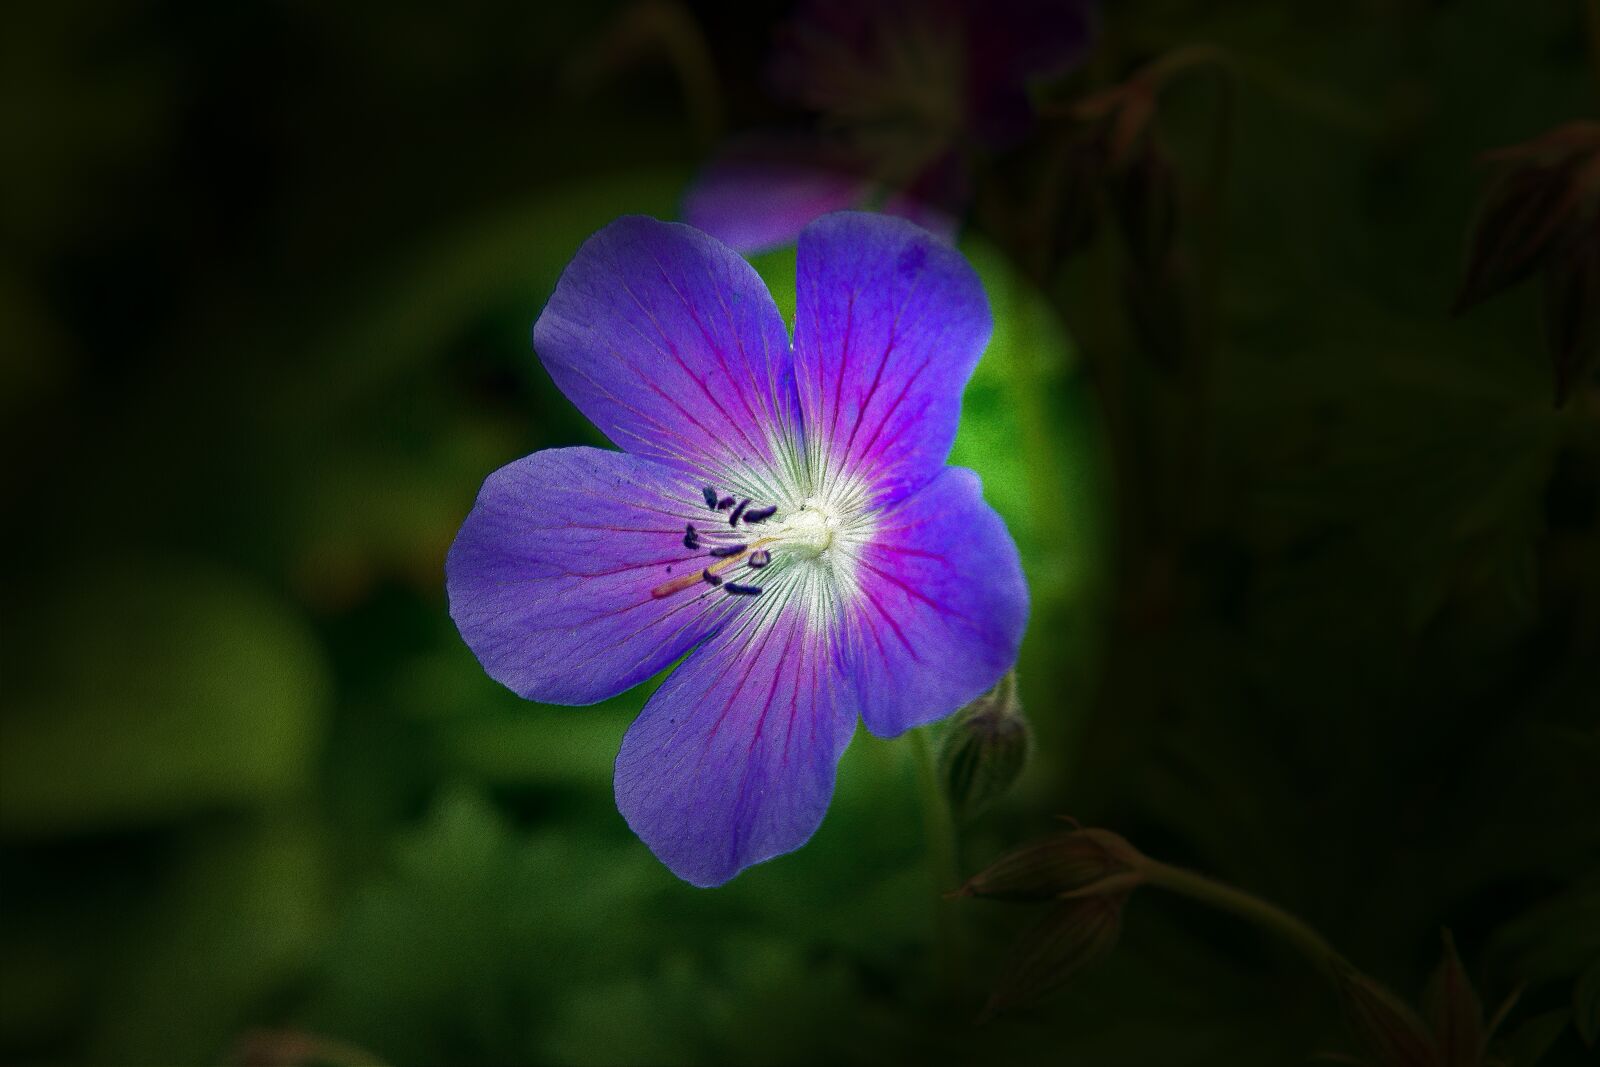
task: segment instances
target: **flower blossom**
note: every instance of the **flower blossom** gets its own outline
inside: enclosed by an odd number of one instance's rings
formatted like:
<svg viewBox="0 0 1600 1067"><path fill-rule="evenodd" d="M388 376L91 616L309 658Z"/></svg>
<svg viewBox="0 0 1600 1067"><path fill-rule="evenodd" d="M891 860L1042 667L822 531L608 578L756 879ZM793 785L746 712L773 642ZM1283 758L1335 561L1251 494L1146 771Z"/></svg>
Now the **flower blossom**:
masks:
<svg viewBox="0 0 1600 1067"><path fill-rule="evenodd" d="M957 252L903 219L839 212L816 220L800 237L797 260L798 309L792 346L777 306L753 268L725 245L688 226L631 216L612 223L581 246L533 329L533 344L556 384L623 452L576 446L539 451L490 474L447 557L450 614L488 673L524 698L565 705L593 704L642 682L680 660L626 733L615 766L615 799L630 828L683 880L707 887L805 843L823 820L839 762L860 718L874 735L889 737L947 715L989 689L1015 661L1029 604L1016 546L970 471L944 466L957 429L961 392L992 332L989 308L977 276Z"/></svg>

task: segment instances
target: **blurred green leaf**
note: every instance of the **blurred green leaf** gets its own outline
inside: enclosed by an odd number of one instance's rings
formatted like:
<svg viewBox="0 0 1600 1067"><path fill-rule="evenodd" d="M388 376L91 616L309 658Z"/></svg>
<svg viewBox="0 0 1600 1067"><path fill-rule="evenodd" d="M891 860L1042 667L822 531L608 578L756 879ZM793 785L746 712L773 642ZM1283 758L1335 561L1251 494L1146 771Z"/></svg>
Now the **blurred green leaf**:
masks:
<svg viewBox="0 0 1600 1067"><path fill-rule="evenodd" d="M0 927L0 956L6 963L0 970L0 1043L14 1047L38 1046L55 1034L73 1028L75 1010L90 979L81 952L72 951L59 929L50 923L22 923L13 918Z"/></svg>
<svg viewBox="0 0 1600 1067"><path fill-rule="evenodd" d="M62 588L43 591L25 613L30 622L22 660L7 670L14 679L13 705L0 723L0 833L14 837L144 823L217 806L254 805L304 791L314 765L329 684L322 652L298 615L254 582L199 563L171 561L134 564L85 563Z"/></svg>
<svg viewBox="0 0 1600 1067"><path fill-rule="evenodd" d="M315 830L298 815L280 814L203 827L191 836L184 854L149 907L131 916L124 936L107 962L105 1014L94 1023L89 1062L162 1064L216 1062L231 1039L271 999L301 975L328 921L322 850Z"/></svg>
<svg viewBox="0 0 1600 1067"><path fill-rule="evenodd" d="M1502 1044L1504 1059L1512 1067L1532 1067L1542 1061L1559 1039L1569 1024L1571 1014L1566 1008L1539 1014L1528 1019L1509 1034Z"/></svg>
<svg viewBox="0 0 1600 1067"><path fill-rule="evenodd" d="M548 836L524 842L477 792L462 788L439 796L426 822L398 845L392 874L362 891L327 947L303 1021L313 1032L334 1033L395 1062L441 1062L464 1054L494 1063L531 1059L539 1030L549 1022L551 989L615 967L633 951L628 934L649 942L636 910L620 903L667 879L641 851L620 853L613 845ZM600 915L608 915L608 937L594 940L590 925Z"/></svg>
<svg viewBox="0 0 1600 1067"><path fill-rule="evenodd" d="M513 294L526 303L529 329L565 265L583 241L622 213L643 213L671 219L684 175L670 170L621 172L541 191L538 195L426 239L367 283L367 296L351 302L349 319L324 333L312 350L285 365L271 405L284 432L302 432L305 420L321 420L343 412L374 389L401 376L431 358L467 322ZM303 376L308 367L316 370L318 388L305 389Z"/></svg>
<svg viewBox="0 0 1600 1067"><path fill-rule="evenodd" d="M1504 962L1512 972L1531 986L1553 981L1573 980L1600 955L1600 872L1579 879L1566 890L1544 900L1498 929L1491 943L1491 956Z"/></svg>
<svg viewBox="0 0 1600 1067"><path fill-rule="evenodd" d="M995 322L994 334L963 395L962 419L950 463L971 468L983 476L985 497L1006 520L1019 545L1036 602L1051 605L1082 592L1096 581L1106 559L1105 504L1100 492L1099 426L1095 415L1076 393L1083 385L1070 377L1077 361L1070 337L1045 299L996 248L974 241L965 247L984 284Z"/></svg>

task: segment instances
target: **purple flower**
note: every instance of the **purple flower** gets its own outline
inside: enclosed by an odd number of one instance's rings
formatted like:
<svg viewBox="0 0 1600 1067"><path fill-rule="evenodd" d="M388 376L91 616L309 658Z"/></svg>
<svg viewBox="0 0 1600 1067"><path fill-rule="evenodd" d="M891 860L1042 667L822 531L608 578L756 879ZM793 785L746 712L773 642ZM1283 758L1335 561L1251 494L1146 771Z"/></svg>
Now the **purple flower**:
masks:
<svg viewBox="0 0 1600 1067"><path fill-rule="evenodd" d="M1093 35L1097 6L1092 0L806 0L781 31L771 71L777 94L815 114L821 130L755 137L733 142L705 169L684 200L685 219L744 252L752 252L791 242L805 224L827 211L860 205L882 195L884 209L944 234L954 233L955 219L971 195L971 159L977 146L1004 147L1025 132L1032 118L1027 93L1031 80L1067 71L1082 58Z"/></svg>
<svg viewBox="0 0 1600 1067"><path fill-rule="evenodd" d="M588 705L638 684L684 657L626 733L616 765L616 803L630 826L676 875L701 887L723 883L745 867L800 847L820 824L858 714L873 733L887 738L946 715L989 689L1017 657L1029 598L1015 545L970 471L944 467L957 427L961 391L988 340L992 322L979 280L959 254L906 221L842 212L816 220L799 238L794 346L760 276L725 245L688 226L631 216L614 222L582 245L533 329L534 345L559 388L624 451L575 447L539 451L490 475L447 557L451 616L490 675L529 700Z"/></svg>

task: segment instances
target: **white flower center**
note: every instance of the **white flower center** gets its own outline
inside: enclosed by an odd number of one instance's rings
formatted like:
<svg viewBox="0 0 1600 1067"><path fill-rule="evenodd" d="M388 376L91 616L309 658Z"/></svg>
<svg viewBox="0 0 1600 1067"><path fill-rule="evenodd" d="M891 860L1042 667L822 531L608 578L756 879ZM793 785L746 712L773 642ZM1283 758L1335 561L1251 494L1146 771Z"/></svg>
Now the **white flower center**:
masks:
<svg viewBox="0 0 1600 1067"><path fill-rule="evenodd" d="M820 629L838 624L842 604L857 594L862 553L874 534L877 519L868 506L867 486L860 478L813 476L798 460L784 472L748 471L727 476L725 482L700 485L684 511L682 530L664 529L680 542L687 556L669 565L649 593L653 599L717 589L718 594L762 603L755 618L764 619L790 602L801 606L813 626Z"/></svg>
<svg viewBox="0 0 1600 1067"><path fill-rule="evenodd" d="M814 500L808 500L796 511L789 516L774 533L774 541L800 559L812 560L822 555L834 542L838 527L834 517Z"/></svg>

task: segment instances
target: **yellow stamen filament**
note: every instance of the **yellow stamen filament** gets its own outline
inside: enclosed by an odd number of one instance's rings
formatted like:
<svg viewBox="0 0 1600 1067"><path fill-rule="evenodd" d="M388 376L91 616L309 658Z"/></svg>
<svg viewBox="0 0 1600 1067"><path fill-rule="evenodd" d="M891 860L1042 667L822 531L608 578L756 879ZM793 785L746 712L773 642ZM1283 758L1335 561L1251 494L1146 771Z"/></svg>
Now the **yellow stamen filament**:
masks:
<svg viewBox="0 0 1600 1067"><path fill-rule="evenodd" d="M703 572L693 572L668 581L653 588L651 592L652 599L660 599L704 581ZM776 538L766 537L749 544L737 554L718 559L703 569L714 575L733 566L753 551L773 542Z"/></svg>

